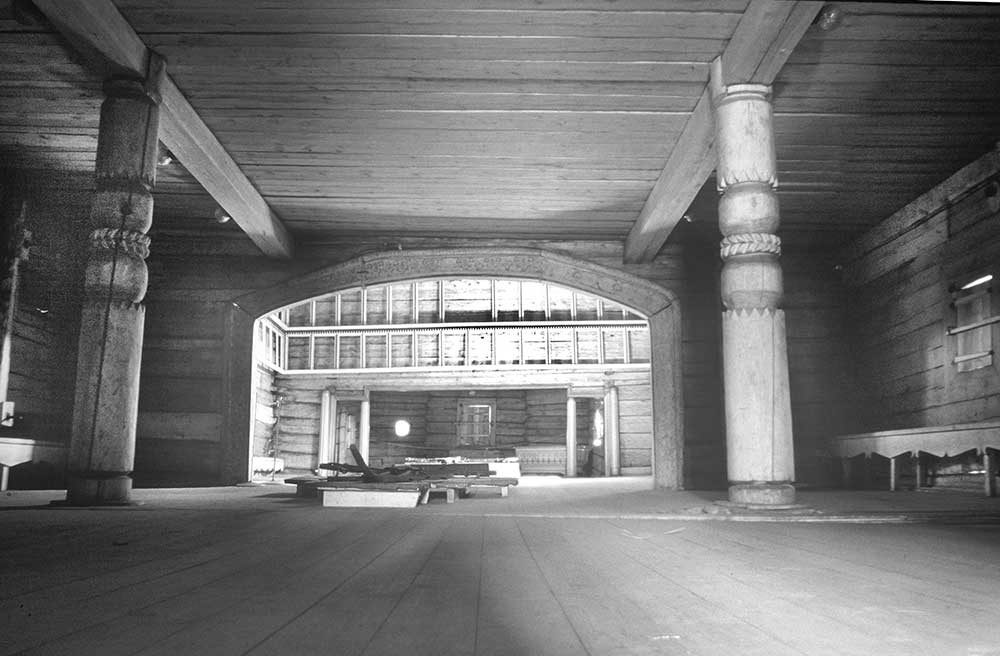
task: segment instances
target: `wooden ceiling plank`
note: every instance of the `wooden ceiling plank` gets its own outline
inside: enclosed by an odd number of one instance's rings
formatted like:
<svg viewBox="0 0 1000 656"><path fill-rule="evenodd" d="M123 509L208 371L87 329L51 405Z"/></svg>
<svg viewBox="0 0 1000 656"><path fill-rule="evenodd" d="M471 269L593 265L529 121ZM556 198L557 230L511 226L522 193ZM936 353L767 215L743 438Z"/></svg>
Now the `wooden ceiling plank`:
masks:
<svg viewBox="0 0 1000 656"><path fill-rule="evenodd" d="M294 242L288 230L242 172L228 153L170 78L166 75L161 88L162 99L160 139L187 169L265 254L274 257L291 258L294 248ZM146 75L149 50L110 0L93 0L86 2L69 2L65 0L37 0L35 4L61 33L75 46L102 75L126 72L139 75Z"/></svg>
<svg viewBox="0 0 1000 656"><path fill-rule="evenodd" d="M685 126L625 243L624 259L626 263L649 262L655 257L715 167L714 126L708 84ZM789 3L772 0L752 0L722 56L725 79L770 84L822 6L822 2L803 2Z"/></svg>

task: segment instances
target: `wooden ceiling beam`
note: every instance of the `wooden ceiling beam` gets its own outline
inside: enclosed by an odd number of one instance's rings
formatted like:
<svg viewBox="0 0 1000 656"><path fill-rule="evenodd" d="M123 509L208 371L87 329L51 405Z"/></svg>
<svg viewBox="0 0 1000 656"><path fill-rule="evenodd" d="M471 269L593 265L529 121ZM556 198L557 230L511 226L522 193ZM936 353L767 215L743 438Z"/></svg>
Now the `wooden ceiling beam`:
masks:
<svg viewBox="0 0 1000 656"><path fill-rule="evenodd" d="M653 260L716 166L716 154L714 144L714 125L709 86L706 80L706 87L669 156L666 163L625 243L624 258L626 263L648 262ZM815 1L785 2L781 0L751 0L722 56L723 79L741 83L771 84L823 5Z"/></svg>
<svg viewBox="0 0 1000 656"><path fill-rule="evenodd" d="M294 240L284 225L187 100L168 74L160 89L162 97L160 139L193 176L266 255L273 257L290 258L294 250ZM110 0L35 0L35 5L101 75L123 74L146 75L150 51Z"/></svg>

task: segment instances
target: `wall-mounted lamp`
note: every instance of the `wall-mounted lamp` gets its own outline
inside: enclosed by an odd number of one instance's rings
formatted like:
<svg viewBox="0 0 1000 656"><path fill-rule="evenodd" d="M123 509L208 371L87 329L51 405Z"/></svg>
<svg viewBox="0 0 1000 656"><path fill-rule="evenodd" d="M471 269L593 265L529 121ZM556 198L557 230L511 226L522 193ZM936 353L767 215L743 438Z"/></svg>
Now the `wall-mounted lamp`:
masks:
<svg viewBox="0 0 1000 656"><path fill-rule="evenodd" d="M845 12L837 4L825 5L816 18L815 23L818 28L823 31L830 31L838 27L843 21Z"/></svg>
<svg viewBox="0 0 1000 656"><path fill-rule="evenodd" d="M170 165L174 161L174 157L171 151L161 144L159 147L157 159L157 165L161 167Z"/></svg>
<svg viewBox="0 0 1000 656"><path fill-rule="evenodd" d="M994 213L1000 211L1000 182L993 180L986 188L985 194L988 208Z"/></svg>
<svg viewBox="0 0 1000 656"><path fill-rule="evenodd" d="M398 437L405 437L409 435L411 427L409 421L401 419L395 422L394 429L395 435Z"/></svg>
<svg viewBox="0 0 1000 656"><path fill-rule="evenodd" d="M221 207L217 207L214 212L214 219L217 223L221 224L225 224L231 220L231 216Z"/></svg>

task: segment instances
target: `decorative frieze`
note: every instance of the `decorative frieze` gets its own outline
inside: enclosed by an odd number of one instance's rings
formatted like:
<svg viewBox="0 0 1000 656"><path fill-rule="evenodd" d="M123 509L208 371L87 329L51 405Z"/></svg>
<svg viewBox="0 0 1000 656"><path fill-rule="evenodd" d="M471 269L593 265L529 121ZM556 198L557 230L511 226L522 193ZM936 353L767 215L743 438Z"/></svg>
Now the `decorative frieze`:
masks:
<svg viewBox="0 0 1000 656"><path fill-rule="evenodd" d="M721 243L720 252L722 260L727 260L733 257L743 255L764 254L781 255L781 240L777 235L766 233L742 233L738 234L725 236Z"/></svg>

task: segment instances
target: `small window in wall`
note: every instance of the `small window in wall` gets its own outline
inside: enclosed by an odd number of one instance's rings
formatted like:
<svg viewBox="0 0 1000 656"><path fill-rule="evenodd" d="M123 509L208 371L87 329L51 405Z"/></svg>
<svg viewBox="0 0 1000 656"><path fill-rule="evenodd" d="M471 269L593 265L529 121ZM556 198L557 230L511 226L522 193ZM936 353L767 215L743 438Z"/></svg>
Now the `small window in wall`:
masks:
<svg viewBox="0 0 1000 656"><path fill-rule="evenodd" d="M458 409L458 442L460 446L493 446L494 424L493 418L494 408L493 403L486 403L478 401L460 401Z"/></svg>
<svg viewBox="0 0 1000 656"><path fill-rule="evenodd" d="M991 300L992 275L982 275L956 285L952 292L955 325L947 330L950 337L956 340L954 364L959 372L967 372L993 365L992 333L994 324L1000 321L1000 316L994 316Z"/></svg>

